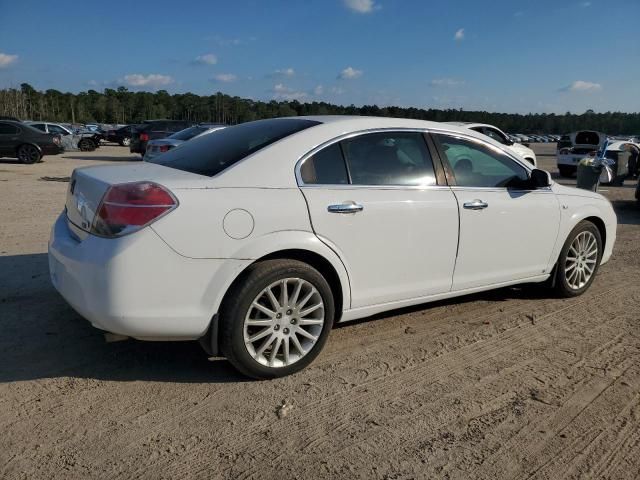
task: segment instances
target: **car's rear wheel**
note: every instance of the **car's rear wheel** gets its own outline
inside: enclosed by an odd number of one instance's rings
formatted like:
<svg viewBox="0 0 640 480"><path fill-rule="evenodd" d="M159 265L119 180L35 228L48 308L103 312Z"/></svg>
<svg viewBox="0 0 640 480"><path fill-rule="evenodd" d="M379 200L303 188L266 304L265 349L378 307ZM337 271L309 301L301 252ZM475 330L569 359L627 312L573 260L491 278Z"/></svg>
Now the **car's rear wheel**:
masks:
<svg viewBox="0 0 640 480"><path fill-rule="evenodd" d="M92 141L88 139L82 139L78 144L78 148L82 151L91 151L95 150L96 146L93 141Z"/></svg>
<svg viewBox="0 0 640 480"><path fill-rule="evenodd" d="M120 145L123 146L129 146L131 142L131 139L129 137L125 137L120 141Z"/></svg>
<svg viewBox="0 0 640 480"><path fill-rule="evenodd" d="M562 297L572 297L580 295L586 291L594 280L602 255L602 240L599 230L592 222L582 221L570 233L561 252L556 266L555 291Z"/></svg>
<svg viewBox="0 0 640 480"><path fill-rule="evenodd" d="M326 280L316 269L305 263L294 260L267 260L251 266L232 287L223 303L220 318L220 344L222 352L239 371L253 378L264 379L280 377L294 373L306 367L319 353L326 341L333 324L334 314L334 301L331 290Z"/></svg>
<svg viewBox="0 0 640 480"><path fill-rule="evenodd" d="M19 147L17 153L17 157L20 162L26 164L33 164L41 160L42 155L40 151L36 147L32 145L27 144Z"/></svg>

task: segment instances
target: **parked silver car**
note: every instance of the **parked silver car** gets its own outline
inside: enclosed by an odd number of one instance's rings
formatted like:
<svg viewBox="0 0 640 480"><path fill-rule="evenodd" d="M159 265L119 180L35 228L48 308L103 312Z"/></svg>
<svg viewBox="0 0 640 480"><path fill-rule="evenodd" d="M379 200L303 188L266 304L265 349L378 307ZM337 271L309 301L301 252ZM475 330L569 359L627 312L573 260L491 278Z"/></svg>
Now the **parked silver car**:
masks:
<svg viewBox="0 0 640 480"><path fill-rule="evenodd" d="M157 156L170 150L193 138L195 138L225 128L225 125L221 124L207 124L203 123L181 130L166 138L151 140L148 141L146 150L142 160L149 161Z"/></svg>

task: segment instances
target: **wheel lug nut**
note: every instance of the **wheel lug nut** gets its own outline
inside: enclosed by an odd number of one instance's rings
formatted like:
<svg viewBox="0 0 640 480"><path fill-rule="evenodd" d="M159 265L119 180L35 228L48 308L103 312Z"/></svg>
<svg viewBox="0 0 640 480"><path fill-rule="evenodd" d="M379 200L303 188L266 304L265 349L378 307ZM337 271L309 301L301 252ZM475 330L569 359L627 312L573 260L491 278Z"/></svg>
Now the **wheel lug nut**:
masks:
<svg viewBox="0 0 640 480"><path fill-rule="evenodd" d="M282 315L281 313L277 313L276 316L277 319L279 319L283 316Z"/></svg>
<svg viewBox="0 0 640 480"><path fill-rule="evenodd" d="M287 316L288 315L291 315L292 311L292 309L291 311L290 309L286 311Z"/></svg>
<svg viewBox="0 0 640 480"><path fill-rule="evenodd" d="M284 334L288 334L289 333L289 329L288 328L284 328L283 331Z"/></svg>
<svg viewBox="0 0 640 480"><path fill-rule="evenodd" d="M290 321L290 323L295 325L297 321L295 318L292 318Z"/></svg>
<svg viewBox="0 0 640 480"><path fill-rule="evenodd" d="M273 328L275 331L279 330L280 326L278 325L274 325Z"/></svg>

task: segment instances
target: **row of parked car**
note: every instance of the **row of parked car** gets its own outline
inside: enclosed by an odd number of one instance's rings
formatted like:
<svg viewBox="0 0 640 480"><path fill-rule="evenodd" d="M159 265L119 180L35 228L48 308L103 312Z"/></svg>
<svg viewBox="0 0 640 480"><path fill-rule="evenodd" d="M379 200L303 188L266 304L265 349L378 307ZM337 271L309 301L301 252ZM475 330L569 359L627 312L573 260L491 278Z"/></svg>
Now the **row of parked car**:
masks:
<svg viewBox="0 0 640 480"><path fill-rule="evenodd" d="M531 134L526 134L528 135L520 134L509 134L510 139L515 142L524 143L553 143L559 141L562 135L550 134L543 135Z"/></svg>

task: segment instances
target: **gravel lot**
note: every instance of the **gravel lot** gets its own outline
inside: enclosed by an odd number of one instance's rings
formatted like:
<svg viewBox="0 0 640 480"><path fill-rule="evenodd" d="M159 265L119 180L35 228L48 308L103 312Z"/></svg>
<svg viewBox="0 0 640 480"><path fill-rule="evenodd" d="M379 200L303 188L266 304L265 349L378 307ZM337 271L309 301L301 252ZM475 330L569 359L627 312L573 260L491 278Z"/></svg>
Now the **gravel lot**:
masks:
<svg viewBox="0 0 640 480"><path fill-rule="evenodd" d="M72 311L49 284L46 248L50 227L62 208L69 175L75 167L133 159L125 147L105 146L92 153L75 152L46 158L44 163L29 166L0 160L0 468L0 478L326 478L546 478L637 478L640 471L640 209L633 199L632 181L619 188L605 187L603 193L612 200L619 216L618 237L612 261L602 268L591 290L582 297L567 300L551 299L535 288L506 289L408 309L335 328L322 355L301 374L271 382L245 381L223 360L208 359L196 343L105 342L103 335ZM537 145L541 167L555 172L554 145Z"/></svg>

